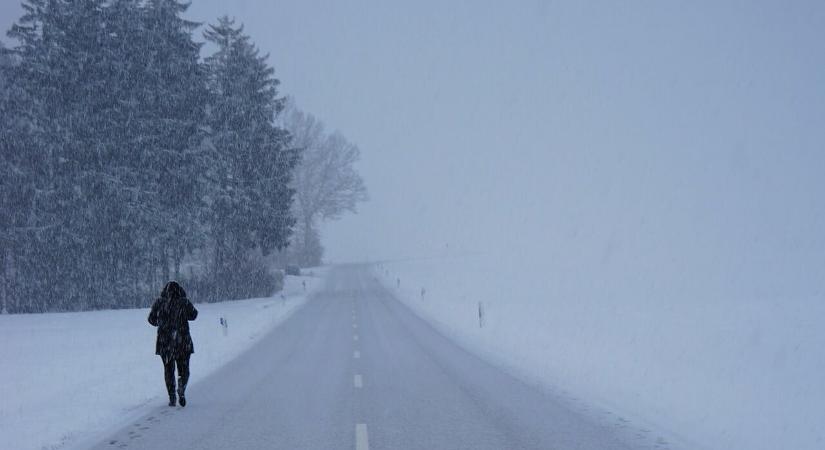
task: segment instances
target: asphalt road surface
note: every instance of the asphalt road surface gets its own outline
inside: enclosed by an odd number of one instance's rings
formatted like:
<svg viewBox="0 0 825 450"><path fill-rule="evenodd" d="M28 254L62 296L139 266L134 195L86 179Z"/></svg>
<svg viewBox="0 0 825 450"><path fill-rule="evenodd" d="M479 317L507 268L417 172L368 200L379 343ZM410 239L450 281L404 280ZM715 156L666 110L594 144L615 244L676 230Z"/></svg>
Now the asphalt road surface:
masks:
<svg viewBox="0 0 825 450"><path fill-rule="evenodd" d="M616 430L587 418L551 395L526 384L459 347L414 314L374 279L366 266L339 266L330 271L325 288L308 300L307 304L237 359L187 390L187 408L169 408L165 403L93 447L100 450L129 449L357 449L563 449L602 450L631 448ZM158 366L158 388L162 389L162 372ZM192 366L197 371L196 354Z"/></svg>

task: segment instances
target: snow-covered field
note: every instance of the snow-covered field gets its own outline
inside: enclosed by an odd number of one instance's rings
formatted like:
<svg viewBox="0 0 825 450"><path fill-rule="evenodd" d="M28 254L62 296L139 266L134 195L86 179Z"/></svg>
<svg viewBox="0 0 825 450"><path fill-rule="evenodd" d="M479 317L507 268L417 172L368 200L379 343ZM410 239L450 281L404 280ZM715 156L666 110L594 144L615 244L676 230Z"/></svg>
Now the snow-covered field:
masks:
<svg viewBox="0 0 825 450"><path fill-rule="evenodd" d="M713 295L691 298L660 298L663 289L650 289L633 296L616 280L595 278L592 271L583 276L550 263L527 265L500 256L418 260L377 264L376 275L416 312L467 347L528 380L581 399L582 404L596 407L593 414L620 416L632 426L662 434L671 448L815 450L825 448L825 326L825 303L818 297L781 296L724 298ZM708 288L698 279L696 289L682 289L688 293ZM479 301L484 311L483 327L479 327Z"/></svg>
<svg viewBox="0 0 825 450"><path fill-rule="evenodd" d="M150 408L166 402L162 365L154 350L156 329L147 324L148 309L0 316L0 448L20 450L82 446L114 427ZM284 320L306 300L302 282L306 281L308 294L319 288L323 279L324 268L313 270L314 276L287 277L284 290L272 297L210 304L196 304L200 316L190 325L196 352L191 359L190 386L231 360L269 330ZM220 324L220 317L226 318L228 324L226 336Z"/></svg>

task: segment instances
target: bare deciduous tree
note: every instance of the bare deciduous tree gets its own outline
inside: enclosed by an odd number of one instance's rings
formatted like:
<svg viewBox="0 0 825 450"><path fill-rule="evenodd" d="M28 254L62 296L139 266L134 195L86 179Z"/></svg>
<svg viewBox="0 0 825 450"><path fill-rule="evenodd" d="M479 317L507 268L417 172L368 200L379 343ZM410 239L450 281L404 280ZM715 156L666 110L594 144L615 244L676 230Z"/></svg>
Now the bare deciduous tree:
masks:
<svg viewBox="0 0 825 450"><path fill-rule="evenodd" d="M301 161L294 173L293 185L296 191L295 195L294 210L299 229L293 239L293 250L296 254L297 262L307 266L320 263L321 249L317 227L322 221L339 219L346 212L356 212L357 203L367 200L367 192L362 179L353 166L360 159L360 150L356 145L350 142L339 132L328 133L322 122L313 116L298 109L290 98L282 115L282 126L292 134L293 145L301 151Z"/></svg>

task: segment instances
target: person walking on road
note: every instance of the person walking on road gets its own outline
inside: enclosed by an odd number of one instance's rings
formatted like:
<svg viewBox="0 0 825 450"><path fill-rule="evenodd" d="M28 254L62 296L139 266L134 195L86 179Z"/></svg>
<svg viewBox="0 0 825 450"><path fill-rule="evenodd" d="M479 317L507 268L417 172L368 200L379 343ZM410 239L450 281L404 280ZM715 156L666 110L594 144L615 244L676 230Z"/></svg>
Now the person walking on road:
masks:
<svg viewBox="0 0 825 450"><path fill-rule="evenodd" d="M188 322L197 319L198 312L187 297L183 288L175 281L170 281L164 287L159 298L155 300L147 321L153 326L157 327L156 354L161 357L164 367L165 382L169 397L169 406L174 407L178 399L181 407L186 407L185 389L190 375L189 366L190 357L194 350ZM175 378L175 366L179 376L176 391Z"/></svg>

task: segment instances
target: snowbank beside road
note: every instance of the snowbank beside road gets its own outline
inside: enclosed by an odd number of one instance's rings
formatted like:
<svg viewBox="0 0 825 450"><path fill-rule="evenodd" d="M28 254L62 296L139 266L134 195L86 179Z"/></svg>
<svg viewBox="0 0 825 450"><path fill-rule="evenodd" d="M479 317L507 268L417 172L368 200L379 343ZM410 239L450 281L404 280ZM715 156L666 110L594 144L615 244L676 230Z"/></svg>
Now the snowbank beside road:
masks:
<svg viewBox="0 0 825 450"><path fill-rule="evenodd" d="M0 448L21 450L64 447L91 439L149 406L165 404L166 398L161 361L154 353L155 329L146 322L148 309L0 316ZM286 277L284 290L272 297L208 304L196 304L200 314L190 327L196 349L191 361L190 386L228 362L273 327L284 320L307 300L301 281L306 281L308 294L318 289L323 281L322 270L315 269L315 276ZM228 324L226 336L219 322L223 316ZM194 396L189 402L198 403Z"/></svg>
<svg viewBox="0 0 825 450"><path fill-rule="evenodd" d="M666 448L763 449L791 448L799 450L822 449L825 445L825 382L825 326L825 304L818 298L660 298L655 289L633 296L608 280L593 278L590 272L527 265L499 256L492 258L434 259L380 264L374 269L380 280L416 312L473 351L551 389L563 389L612 414L617 427L628 426L627 419L638 428L662 430L665 440L653 439ZM483 310L483 328L479 324L479 302Z"/></svg>

